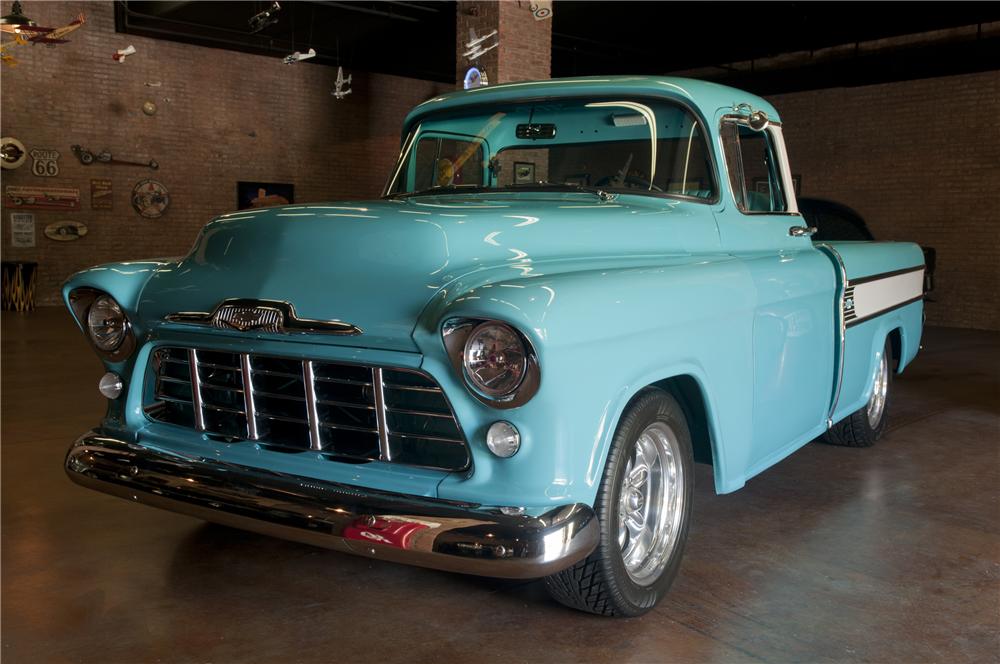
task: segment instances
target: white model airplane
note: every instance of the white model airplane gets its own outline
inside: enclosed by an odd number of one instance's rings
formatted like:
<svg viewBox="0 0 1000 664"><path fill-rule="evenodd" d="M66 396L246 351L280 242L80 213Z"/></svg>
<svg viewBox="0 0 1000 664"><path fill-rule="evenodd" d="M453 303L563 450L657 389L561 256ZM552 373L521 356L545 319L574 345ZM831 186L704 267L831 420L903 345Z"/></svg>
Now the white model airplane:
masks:
<svg viewBox="0 0 1000 664"><path fill-rule="evenodd" d="M470 27L470 41L465 44L466 50L462 55L471 61L475 61L491 50L495 49L499 44L499 40L487 46L483 46L485 42L499 33L496 29L481 37L478 37L474 29Z"/></svg>
<svg viewBox="0 0 1000 664"><path fill-rule="evenodd" d="M352 76L348 75L346 80L343 75L343 70L341 66L338 66L337 78L335 84L335 89L330 93L337 99L343 99L352 92L351 88L344 89L345 85L349 86L351 83Z"/></svg>
<svg viewBox="0 0 1000 664"><path fill-rule="evenodd" d="M311 47L308 52L304 53L297 51L283 58L283 64L293 64L296 62L312 58L316 56L316 51Z"/></svg>
<svg viewBox="0 0 1000 664"><path fill-rule="evenodd" d="M135 54L136 52L134 45L130 45L123 49L117 50L115 54L112 56L114 60L120 63L124 63L126 57Z"/></svg>

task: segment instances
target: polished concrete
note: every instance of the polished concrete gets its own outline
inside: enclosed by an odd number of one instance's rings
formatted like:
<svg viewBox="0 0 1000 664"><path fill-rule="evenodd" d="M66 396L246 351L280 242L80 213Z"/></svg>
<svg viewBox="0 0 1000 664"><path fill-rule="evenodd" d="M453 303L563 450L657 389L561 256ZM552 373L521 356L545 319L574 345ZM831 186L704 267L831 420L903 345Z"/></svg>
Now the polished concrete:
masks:
<svg viewBox="0 0 1000 664"><path fill-rule="evenodd" d="M5 664L47 662L120 662L367 661L390 662L543 661L996 662L1000 655L1000 334L931 328L916 363L897 381L890 433L873 449L850 449L811 444L732 495L715 496L709 468L699 466L691 535L679 576L669 597L651 614L629 621L598 618L564 609L547 598L540 584L473 578L377 562L219 527L92 492L71 484L62 471L62 456L73 438L97 422L103 403L95 388L101 367L64 312L50 308L28 315L4 314L2 327L2 657Z"/></svg>

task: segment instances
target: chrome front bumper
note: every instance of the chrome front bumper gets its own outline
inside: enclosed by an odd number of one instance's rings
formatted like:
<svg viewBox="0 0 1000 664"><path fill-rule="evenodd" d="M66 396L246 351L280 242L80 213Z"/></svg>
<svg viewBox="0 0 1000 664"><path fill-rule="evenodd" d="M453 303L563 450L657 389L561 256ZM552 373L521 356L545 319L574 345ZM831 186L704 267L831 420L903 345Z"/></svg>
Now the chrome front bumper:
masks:
<svg viewBox="0 0 1000 664"><path fill-rule="evenodd" d="M397 494L290 475L163 451L92 431L81 436L69 449L64 467L71 480L83 486L131 500L234 527L368 557L462 573L507 578L537 578L563 570L591 554L599 540L599 523L590 505L568 504L536 517L523 514L509 514L471 504Z"/></svg>

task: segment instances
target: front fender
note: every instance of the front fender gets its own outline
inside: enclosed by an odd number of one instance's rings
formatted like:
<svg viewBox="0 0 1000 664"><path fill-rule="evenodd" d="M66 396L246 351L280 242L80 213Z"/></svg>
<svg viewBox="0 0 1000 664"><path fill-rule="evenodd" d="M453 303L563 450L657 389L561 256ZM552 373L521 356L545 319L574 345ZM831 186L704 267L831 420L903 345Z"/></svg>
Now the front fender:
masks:
<svg viewBox="0 0 1000 664"><path fill-rule="evenodd" d="M752 402L751 315L754 299L753 285L741 263L728 257L681 256L626 267L590 268L545 274L545 266L537 266L533 275L514 279L481 278L467 288L451 287L434 298L414 331L414 339L424 356L424 368L440 379L469 438L476 471L470 476L445 478L438 490L442 498L509 504L511 495L519 496L527 508L572 501L593 504L617 423L630 398L651 383L678 375L691 375L704 390L716 460L716 489L729 492L742 485L742 470L746 466ZM448 361L441 338L441 323L453 317L499 319L518 327L535 346L541 369L541 384L534 399L512 410L496 410L474 399ZM514 457L498 460L485 447L485 430L496 420L509 420L521 431L522 447Z"/></svg>
<svg viewBox="0 0 1000 664"><path fill-rule="evenodd" d="M88 288L104 292L112 296L122 307L132 326L132 331L136 338L136 348L141 349L147 337L148 328L137 314L142 289L155 271L171 264L168 259L104 264L86 269L69 277L62 286L63 300L83 334L87 336L85 322L77 317L70 303L70 293L80 288ZM132 376L136 353L117 361L112 361L98 352L99 358L108 370L118 374L127 385L128 377ZM124 428L123 399L108 400L108 408L103 425L112 428Z"/></svg>

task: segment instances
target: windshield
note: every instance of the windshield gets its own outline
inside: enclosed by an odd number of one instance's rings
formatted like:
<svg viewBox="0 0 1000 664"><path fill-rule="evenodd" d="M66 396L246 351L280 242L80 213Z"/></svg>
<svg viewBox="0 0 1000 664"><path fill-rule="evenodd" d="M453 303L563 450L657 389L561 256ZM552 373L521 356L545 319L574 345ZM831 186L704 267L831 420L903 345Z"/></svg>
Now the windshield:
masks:
<svg viewBox="0 0 1000 664"><path fill-rule="evenodd" d="M666 101L601 100L570 100L489 108L489 112L473 108L426 118L409 134L386 191L387 196L458 191L594 188L611 193L631 193L713 200L716 194L709 149L700 125L688 109Z"/></svg>

